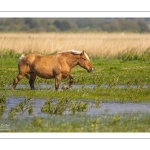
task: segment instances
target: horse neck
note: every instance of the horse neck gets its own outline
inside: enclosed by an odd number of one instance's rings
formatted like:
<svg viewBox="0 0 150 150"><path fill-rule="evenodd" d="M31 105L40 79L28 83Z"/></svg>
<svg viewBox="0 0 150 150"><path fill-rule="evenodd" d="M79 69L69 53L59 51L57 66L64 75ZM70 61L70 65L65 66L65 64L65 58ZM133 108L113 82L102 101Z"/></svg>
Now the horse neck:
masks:
<svg viewBox="0 0 150 150"><path fill-rule="evenodd" d="M74 54L74 55L69 53L69 54L66 55L65 58L66 56L66 60L67 64L71 67L69 68L72 68L77 65L79 61L80 55Z"/></svg>

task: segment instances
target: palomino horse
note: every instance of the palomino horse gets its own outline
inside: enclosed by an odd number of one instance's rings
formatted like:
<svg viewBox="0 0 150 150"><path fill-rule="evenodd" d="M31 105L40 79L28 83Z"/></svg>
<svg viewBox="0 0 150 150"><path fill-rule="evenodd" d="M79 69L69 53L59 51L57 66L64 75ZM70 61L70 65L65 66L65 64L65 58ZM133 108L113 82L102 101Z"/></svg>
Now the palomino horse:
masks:
<svg viewBox="0 0 150 150"><path fill-rule="evenodd" d="M72 83L73 83L73 79L70 75L70 73L71 69L77 65L78 65L90 72L94 69L92 69L92 64L91 64L88 56L84 51L68 50L68 51L56 53L56 54L49 56L45 56L38 54L30 54L26 56L23 55L19 58L18 65L19 72L16 78L14 79L13 86L12 88L15 89L18 83L24 76L28 78L31 89L34 89L34 82L36 78L36 76L47 79L54 78L55 78L55 89L58 90L61 79L62 78L67 78L69 81L69 83L67 87L64 88L66 89L70 88ZM29 76L30 74L30 78Z"/></svg>

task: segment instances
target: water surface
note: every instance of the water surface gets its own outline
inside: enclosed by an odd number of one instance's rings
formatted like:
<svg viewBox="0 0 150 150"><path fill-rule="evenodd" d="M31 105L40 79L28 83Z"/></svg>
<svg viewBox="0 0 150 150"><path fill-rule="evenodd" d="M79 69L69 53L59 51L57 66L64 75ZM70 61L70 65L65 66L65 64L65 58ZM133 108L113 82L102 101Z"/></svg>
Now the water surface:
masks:
<svg viewBox="0 0 150 150"><path fill-rule="evenodd" d="M132 103L126 102L128 103L110 102L102 102L97 108L96 104L91 101L88 101L88 106L86 111L81 113L83 113L89 115L103 115L110 114L108 115L124 114L141 113L149 113L150 115L150 103ZM32 115L29 115L28 112L25 112L21 117L32 117L37 116L46 117L50 114L42 113L41 111L41 107L45 102L47 100L43 99L31 99L32 105L34 106L34 110ZM8 117L8 113L10 109L10 108L14 107L19 103L23 101L24 101L25 98L21 97L16 97L18 98L12 97L8 97L6 100L6 107L5 111L3 115L3 118L7 118ZM72 114L73 113L68 110L64 112L64 115ZM19 113L18 114L17 116L20 117ZM57 101L57 100L53 102L56 103Z"/></svg>
<svg viewBox="0 0 150 150"><path fill-rule="evenodd" d="M100 85L94 84L84 84L86 85L80 84L74 84L70 87L73 89L88 88L92 89L97 87L104 88L110 88L108 87L115 88L123 89L126 88L131 88L133 89L142 88L146 89L150 87L150 85L146 84L140 85L131 85L119 84L115 85L105 84ZM38 83L40 84L35 84L35 90L55 90L54 84ZM27 84L18 84L16 88L17 89L30 89L30 86ZM12 87L12 85L6 85L5 88L7 89L11 89ZM68 84L65 84L61 83L60 88Z"/></svg>

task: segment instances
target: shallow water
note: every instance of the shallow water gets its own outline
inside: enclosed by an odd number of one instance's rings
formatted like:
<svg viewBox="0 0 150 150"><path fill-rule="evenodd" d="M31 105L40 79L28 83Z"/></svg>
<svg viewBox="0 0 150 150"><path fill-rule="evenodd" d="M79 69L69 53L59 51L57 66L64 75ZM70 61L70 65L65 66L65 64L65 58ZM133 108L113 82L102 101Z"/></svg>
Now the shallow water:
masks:
<svg viewBox="0 0 150 150"><path fill-rule="evenodd" d="M100 108L96 108L96 107L91 109L91 107L88 112L87 110L87 114L107 114L105 113L109 114L128 113L135 113L139 112L144 113L150 113L150 103L126 103L110 102L112 103L108 102L110 103L102 103L100 104Z"/></svg>
<svg viewBox="0 0 150 150"><path fill-rule="evenodd" d="M100 107L96 107L96 105L91 101L89 101L87 111L81 113L83 113L89 115L103 115L108 114L106 115L124 114L141 113L149 113L150 115L150 103L126 103L110 102L108 103L104 102L100 104ZM45 103L45 99L33 99L35 100L30 100L34 103L31 105L35 106L34 110L32 115L29 115L28 112L25 112L21 117L34 117L35 116L46 117L49 115L41 112L41 106ZM22 97L14 98L16 97L8 97L6 101L6 107L5 111L3 115L3 118L7 118L8 117L8 113L10 109L11 108L16 106L19 102L24 101L24 98ZM64 114L73 114L69 111L65 111ZM18 112L17 118L18 117L20 117L20 115ZM54 103L56 102L55 100Z"/></svg>
<svg viewBox="0 0 150 150"><path fill-rule="evenodd" d="M146 89L150 87L150 85L146 84L142 85L128 85L128 86L124 84L120 84L111 86L112 85L107 84L103 84L99 86L96 84L84 84L86 85L78 84L73 84L71 87L71 89L87 88L88 88L92 89L97 87L104 88L109 88L107 87L116 88L122 89L125 88L131 88L136 89L140 87L141 88L142 88ZM40 84L35 84L35 89L38 90L44 89L45 91L45 89L50 90L48 89L53 90L55 90L54 85L55 84L51 84L39 83ZM17 89L30 89L30 87L27 83L26 85L24 84L18 84L16 88ZM7 89L11 89L12 87L12 85L6 85L5 88ZM62 83L60 86L60 88L64 86L63 85ZM67 85L67 84L63 84L65 85Z"/></svg>

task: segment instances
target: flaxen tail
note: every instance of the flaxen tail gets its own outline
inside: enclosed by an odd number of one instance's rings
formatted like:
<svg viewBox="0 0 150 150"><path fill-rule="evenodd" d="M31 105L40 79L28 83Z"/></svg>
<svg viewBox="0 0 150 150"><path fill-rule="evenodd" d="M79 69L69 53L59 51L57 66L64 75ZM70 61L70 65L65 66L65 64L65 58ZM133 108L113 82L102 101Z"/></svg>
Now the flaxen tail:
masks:
<svg viewBox="0 0 150 150"><path fill-rule="evenodd" d="M23 58L24 56L25 58L25 54L22 54L19 59L18 62L18 66L19 64L19 63ZM25 76L28 80L30 78L28 74L25 74Z"/></svg>
<svg viewBox="0 0 150 150"><path fill-rule="evenodd" d="M19 63L22 59L24 56L25 58L25 54L22 54L19 59L18 61L18 65Z"/></svg>

